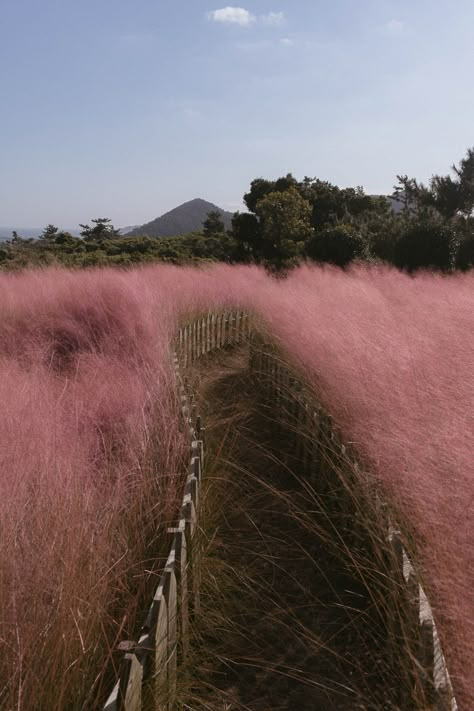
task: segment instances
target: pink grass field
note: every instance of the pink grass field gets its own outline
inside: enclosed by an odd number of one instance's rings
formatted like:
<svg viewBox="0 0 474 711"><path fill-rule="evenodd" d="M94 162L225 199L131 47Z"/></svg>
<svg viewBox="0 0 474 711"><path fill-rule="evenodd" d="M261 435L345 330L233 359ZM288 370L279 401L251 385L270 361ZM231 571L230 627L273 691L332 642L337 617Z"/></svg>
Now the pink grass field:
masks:
<svg viewBox="0 0 474 711"><path fill-rule="evenodd" d="M276 282L257 268L219 266L202 269L153 266L126 272L111 269L80 272L52 270L0 275L0 584L0 708L79 708L117 641L125 637L155 532L171 515L183 450L169 348L178 323L198 313L235 306L258 313L296 367L301 367L349 441L353 441L401 512L407 527L416 534L421 566L440 628L460 708L474 709L474 474L472 461L474 432L474 275L442 277L425 274L413 278L388 269L355 268L349 272L305 267Z"/></svg>

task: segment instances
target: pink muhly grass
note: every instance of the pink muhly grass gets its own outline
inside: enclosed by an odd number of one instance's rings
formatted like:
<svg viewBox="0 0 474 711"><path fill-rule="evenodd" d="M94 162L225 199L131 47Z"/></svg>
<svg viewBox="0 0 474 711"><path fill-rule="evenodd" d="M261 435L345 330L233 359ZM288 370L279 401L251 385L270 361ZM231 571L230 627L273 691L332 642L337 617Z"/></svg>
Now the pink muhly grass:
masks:
<svg viewBox="0 0 474 711"><path fill-rule="evenodd" d="M461 708L473 708L474 648L473 594L474 584L474 472L472 462L474 439L474 275L445 278L424 274L414 278L386 269L354 269L350 272L304 268L293 273L288 280L259 293L254 305L293 362L297 363L315 387L322 401L381 481L417 540L418 560L440 627Z"/></svg>
<svg viewBox="0 0 474 711"><path fill-rule="evenodd" d="M232 303L252 310L264 320L272 337L280 343L289 360L304 373L331 414L378 478L400 513L404 527L415 536L417 564L434 607L461 708L474 708L474 660L471 653L474 646L473 590L474 586L474 474L472 460L474 437L474 274L442 277L427 273L411 277L392 269L356 267L349 271L305 267L292 272L287 280L272 280L255 268L218 266L205 270L183 270L175 275L179 286L174 283L179 308L189 313L197 303L201 311ZM152 268L142 274L148 280L160 268Z"/></svg>
<svg viewBox="0 0 474 711"><path fill-rule="evenodd" d="M417 558L439 625L461 708L474 708L474 624L472 591L474 587L474 475L472 466L474 385L474 276L441 277L424 274L412 278L390 269L357 268L347 271L304 267L292 273L287 280L274 281L258 268L219 266L203 269L154 266L123 272L109 269L75 273L57 270L0 276L0 379L3 407L0 414L2 559L0 641L5 650L1 679L8 679L0 704L27 709L30 696L49 683L49 708L60 708L71 691L85 693L81 675L93 659L99 670L107 647L121 631L122 619L111 617L110 609L127 611L127 572L140 570L149 523L169 518L176 495L176 474L180 469L182 452L169 351L177 323L212 309L247 308L258 315L293 363L302 371L345 434L378 477L416 541ZM146 477L151 442L161 478L161 490ZM48 653L49 667L33 662Z"/></svg>
<svg viewBox="0 0 474 711"><path fill-rule="evenodd" d="M139 593L150 550L159 528L168 522L174 509L183 452L166 328L119 273L72 274L52 271L4 278L0 281L0 386L2 405L0 416L0 526L1 530L0 629L0 706L7 708L70 708L85 696L108 657L108 647L133 631L133 597Z"/></svg>

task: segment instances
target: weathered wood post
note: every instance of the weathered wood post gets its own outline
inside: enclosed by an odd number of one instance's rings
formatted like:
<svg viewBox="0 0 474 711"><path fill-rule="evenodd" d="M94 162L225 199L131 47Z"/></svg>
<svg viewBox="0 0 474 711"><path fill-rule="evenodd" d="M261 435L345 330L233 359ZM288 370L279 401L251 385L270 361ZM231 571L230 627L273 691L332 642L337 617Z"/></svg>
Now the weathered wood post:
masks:
<svg viewBox="0 0 474 711"><path fill-rule="evenodd" d="M218 315L217 332L217 346L220 350L221 349L223 344L223 325L224 315L222 312Z"/></svg>
<svg viewBox="0 0 474 711"><path fill-rule="evenodd" d="M167 567L172 568L175 574L177 589L177 652L179 664L183 663L187 658L189 654L189 621L187 567L187 545L185 533L186 523L184 518L179 521L178 527L168 529L168 532L174 534L172 548L167 563Z"/></svg>
<svg viewBox="0 0 474 711"><path fill-rule="evenodd" d="M210 351L214 351L216 348L217 339L216 338L216 324L217 326L216 316L213 311L210 316Z"/></svg>
<svg viewBox="0 0 474 711"><path fill-rule="evenodd" d="M192 362L196 362L195 361L197 357L197 347L198 349L197 340L197 322L193 320L192 327Z"/></svg>
<svg viewBox="0 0 474 711"><path fill-rule="evenodd" d="M167 698L169 711L173 711L177 689L177 630L178 626L177 617L178 613L177 594L177 586L174 565L174 561L169 561L164 572L163 595L166 602L167 616Z"/></svg>

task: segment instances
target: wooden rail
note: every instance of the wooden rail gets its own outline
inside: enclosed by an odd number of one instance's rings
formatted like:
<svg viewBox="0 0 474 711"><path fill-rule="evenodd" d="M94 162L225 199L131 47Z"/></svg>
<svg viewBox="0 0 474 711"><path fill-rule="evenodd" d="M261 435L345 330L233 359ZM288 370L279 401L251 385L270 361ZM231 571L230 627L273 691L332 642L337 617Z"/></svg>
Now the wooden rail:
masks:
<svg viewBox="0 0 474 711"><path fill-rule="evenodd" d="M199 566L196 538L200 488L204 469L204 430L201 425L201 418L195 415L192 401L182 369L213 350L240 343L250 335L250 316L240 310L216 314L209 314L180 329L175 343L176 351L173 360L184 426L189 436L190 456L183 499L175 527L167 530L171 538L169 554L137 641L123 641L119 649L123 652L118 679L104 707L104 711L140 711L144 708L154 708L158 711L171 711L175 706L180 665L185 663L189 650L189 618L199 609Z"/></svg>
<svg viewBox="0 0 474 711"><path fill-rule="evenodd" d="M284 428L294 442L295 451L302 463L302 467L314 483L321 481L330 462L343 462L345 470L355 472L359 483L364 485L365 495L369 497L375 510L385 517L386 539L392 551L392 576L395 583L399 582L404 590L403 601L411 607L409 618L414 626L413 637L419 641L415 651L424 695L434 711L454 711L458 709L432 610L414 564L403 544L400 530L384 501L384 497L373 476L363 470L353 449L345 443L330 417L322 408L304 381L289 369L274 346L264 340L254 331L251 338L250 369L256 374L259 384L267 394L267 402L272 403L272 416L276 427Z"/></svg>
<svg viewBox="0 0 474 711"><path fill-rule="evenodd" d="M215 350L245 342L250 342L249 364L267 398L273 414L275 426L283 428L294 440L295 451L310 479L315 483L321 480L334 457L351 462L351 468L363 482L377 509L386 516L382 495L373 478L361 468L350 446L345 445L331 418L316 401L305 383L287 367L275 347L265 341L255 332L250 315L240 310L208 314L179 329L175 344L174 365L184 424L189 436L190 455L184 495L175 527L167 530L171 538L169 554L139 636L136 642L123 642L120 646L123 653L118 679L103 711L141 711L145 708L161 711L172 711L175 707L180 666L185 663L189 650L189 621L199 608L199 554L195 536L199 514L199 498L205 460L205 439L200 417L196 415L183 371L201 357ZM387 543L393 550L394 576L402 582L411 605L413 624L418 628L420 643L417 655L419 667L423 672L425 698L429 699L435 711L456 711L457 706L431 608L413 563L403 545L399 529L388 515L386 526Z"/></svg>

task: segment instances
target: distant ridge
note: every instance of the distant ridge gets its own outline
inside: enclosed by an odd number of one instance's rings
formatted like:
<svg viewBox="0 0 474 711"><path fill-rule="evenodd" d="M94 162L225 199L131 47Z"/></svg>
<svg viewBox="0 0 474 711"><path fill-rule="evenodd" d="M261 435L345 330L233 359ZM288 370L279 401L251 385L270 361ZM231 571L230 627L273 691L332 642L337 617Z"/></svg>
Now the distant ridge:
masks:
<svg viewBox="0 0 474 711"><path fill-rule="evenodd" d="M122 236L127 234L131 232L136 229L140 229L140 225L130 225L128 226L127 226L119 228L120 233Z"/></svg>
<svg viewBox="0 0 474 711"><path fill-rule="evenodd" d="M12 232L16 231L21 238L28 239L37 239L42 234L44 227L30 227L0 226L0 241L10 240L12 237ZM79 236L79 232L77 228L61 228L63 231L68 232L74 236Z"/></svg>
<svg viewBox="0 0 474 711"><path fill-rule="evenodd" d="M210 211L217 211L221 213L226 229L230 229L233 213L225 211L214 204L199 198L187 202L162 215L154 220L139 227L137 227L126 233L127 236L171 237L202 230L202 224Z"/></svg>

